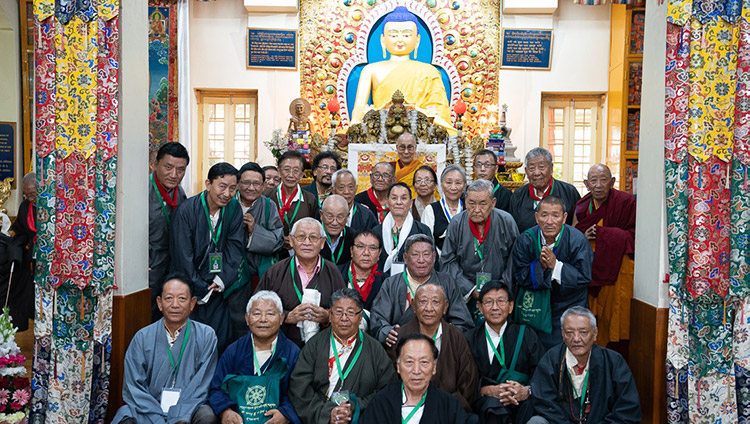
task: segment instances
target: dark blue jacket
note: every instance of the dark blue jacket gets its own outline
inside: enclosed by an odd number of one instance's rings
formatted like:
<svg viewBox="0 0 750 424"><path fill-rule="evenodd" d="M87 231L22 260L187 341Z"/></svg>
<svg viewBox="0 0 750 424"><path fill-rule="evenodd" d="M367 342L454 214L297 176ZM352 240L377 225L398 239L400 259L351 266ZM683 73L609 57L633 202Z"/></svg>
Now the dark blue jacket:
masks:
<svg viewBox="0 0 750 424"><path fill-rule="evenodd" d="M221 388L222 382L228 374L241 375L251 375L255 374L251 333L248 333L229 346L219 359L209 390L209 402L215 414L220 415L225 409L230 408L237 412L237 406ZM279 357L285 358L289 368L287 373L281 382L280 405L277 409L289 420L296 424L301 423L288 396L289 378L296 363L300 350L298 346L287 338L282 331L279 331L275 353L268 361L272 361Z"/></svg>

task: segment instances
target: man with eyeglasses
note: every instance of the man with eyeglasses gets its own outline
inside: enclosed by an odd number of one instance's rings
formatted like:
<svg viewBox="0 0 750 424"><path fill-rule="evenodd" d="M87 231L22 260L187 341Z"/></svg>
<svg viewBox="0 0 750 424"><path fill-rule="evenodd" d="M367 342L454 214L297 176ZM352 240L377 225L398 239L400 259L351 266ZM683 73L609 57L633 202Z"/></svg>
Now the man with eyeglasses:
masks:
<svg viewBox="0 0 750 424"><path fill-rule="evenodd" d="M390 164L386 162L379 162L373 168L370 174L370 181L371 187L367 190L358 194L354 197L354 201L366 206L374 213L380 223L382 223L389 211L387 203L387 193L389 188L394 182L394 167Z"/></svg>
<svg viewBox="0 0 750 424"><path fill-rule="evenodd" d="M209 169L204 191L188 199L179 206L173 216L170 232L170 249L172 270L188 276L195 288L198 305L191 316L197 321L210 325L217 334L219 353L223 351L233 339L233 327L229 312L227 297L238 288L248 283L238 271L241 263L244 259L245 238L242 228L243 216L239 203L235 198L237 190L237 169L229 163L221 162L214 165Z"/></svg>
<svg viewBox="0 0 750 424"><path fill-rule="evenodd" d="M241 287L233 286L234 292L227 293L230 313L233 323L233 340L248 334L245 321L246 307L254 286L258 285L259 277L279 258L277 253L283 246L283 228L274 203L268 198L262 195L264 184L264 173L261 167L255 162L248 162L242 166L239 173L238 196L243 215L243 227L246 265L240 267L240 271L247 274L243 276L245 284Z"/></svg>
<svg viewBox="0 0 750 424"><path fill-rule="evenodd" d="M282 329L287 337L301 347L315 334L320 325L327 325L329 318L329 309L331 305L331 293L346 286L339 270L331 261L321 256L321 251L326 240L325 231L321 223L312 218L301 218L293 227L290 238L294 253L292 257L284 259L271 266L262 277L256 291L269 290L278 294L282 301L285 317Z"/></svg>
<svg viewBox="0 0 750 424"><path fill-rule="evenodd" d="M449 323L443 319L449 304L445 294L445 290L439 285L427 282L418 287L412 300L412 307L415 317L403 326L396 329L399 339L411 334L419 333L431 338L439 351L436 374L431 379L439 389L451 394L456 398L467 413L471 415L478 382L478 372L474 361L470 360L471 354L466 338L461 330ZM395 364L397 359L395 344L386 350Z"/></svg>
<svg viewBox="0 0 750 424"><path fill-rule="evenodd" d="M318 213L319 207L316 197L311 193L300 188L299 183L303 176L305 160L302 154L294 150L288 150L278 158L278 168L282 183L274 190L268 190L263 194L275 203L283 225L285 237L284 248L280 253L280 257L288 257L292 248L289 233L294 224L305 217L315 217Z"/></svg>
<svg viewBox="0 0 750 424"><path fill-rule="evenodd" d="M474 156L473 165L474 172L476 179L483 179L491 182L493 186L493 196L496 200L495 207L505 211L509 211L512 191L500 184L496 176L498 169L496 153L488 149L482 149Z"/></svg>
<svg viewBox="0 0 750 424"><path fill-rule="evenodd" d="M323 202L331 192L332 184L332 175L341 168L341 160L338 154L328 151L324 151L315 156L312 163L312 172L315 180L310 184L301 188L311 193L314 195L320 208Z"/></svg>
<svg viewBox="0 0 750 424"><path fill-rule="evenodd" d="M324 202L321 210L320 217L326 233L326 241L320 254L325 258L330 259L333 264L338 266L348 262L352 259L350 250L354 240L354 233L346 224L348 216L348 205L346 201L342 196L336 195L330 195Z"/></svg>
<svg viewBox="0 0 750 424"><path fill-rule="evenodd" d="M431 380L437 369L439 352L431 338L422 334L417 333L406 336L399 341L397 348L397 369L402 381L392 383L376 395L359 421L362 424L398 423L407 424L428 423L433 424L462 424L467 422L467 415L456 398L438 388Z"/></svg>
<svg viewBox="0 0 750 424"><path fill-rule="evenodd" d="M479 318L475 300L482 285L490 281L498 281L508 285L512 284L511 250L518 233L515 222L509 213L494 207L497 201L493 196L493 187L488 180L476 180L467 187L465 203L466 210L458 214L449 224L441 255L442 270L454 280L469 303L469 308L477 322Z"/></svg>
<svg viewBox="0 0 750 424"><path fill-rule="evenodd" d="M423 164L420 158L417 157L417 144L416 139L410 132L405 132L396 139L396 145L398 160L390 163L393 167L395 171L395 182L402 182L407 184L412 184L414 180L414 174Z"/></svg>
<svg viewBox="0 0 750 424"><path fill-rule="evenodd" d="M302 349L291 377L294 384L290 387L289 395L301 420L309 424L348 424L356 416L367 409L370 402L375 393L396 379L396 373L386 353L376 340L359 329L363 308L362 298L356 290L345 288L335 291L331 297L332 305L330 312L331 327L313 337Z"/></svg>
<svg viewBox="0 0 750 424"><path fill-rule="evenodd" d="M246 306L245 320L250 332L229 346L219 360L211 382L209 393L209 402L215 414L219 416L222 423L243 424L243 415L249 412L250 418L259 418L267 424L301 423L288 397L291 373L295 366L300 351L299 347L288 339L280 329L285 317L281 300L276 293L268 291L259 291L250 298ZM274 399L275 403L270 407L260 408L256 411L248 407L244 397L248 390L258 383L267 388L264 379L272 379L278 381L275 393L266 392L264 400Z"/></svg>
<svg viewBox="0 0 750 424"><path fill-rule="evenodd" d="M449 301L446 317L447 321L465 331L474 327L473 321L459 289L447 274L435 271L434 266L436 258L436 251L434 241L431 237L423 234L418 234L409 237L405 242L404 249L405 268L401 273L388 277L384 282L373 304L371 313L370 333L387 347L394 345L398 338L397 328L409 322L415 316L412 307L412 300L418 287L427 282L435 283L443 287Z"/></svg>
<svg viewBox="0 0 750 424"><path fill-rule="evenodd" d="M530 399L531 389L529 382L541 358L545 352L533 329L524 325L519 325L508 320L514 308L513 298L507 286L498 282L491 282L484 285L479 293L478 307L485 319L483 323L466 334L471 352L478 369L480 380L480 393L473 406L480 417L480 422L490 424L525 423L533 416L534 408L533 403Z"/></svg>
<svg viewBox="0 0 750 424"><path fill-rule="evenodd" d="M331 179L332 183L332 194L336 194L344 197L348 204L348 217L346 225L353 230L355 234L367 229L369 230L375 227L379 222L375 215L369 208L356 201L355 201L357 189L357 182L352 172L347 169L340 169L334 173Z"/></svg>

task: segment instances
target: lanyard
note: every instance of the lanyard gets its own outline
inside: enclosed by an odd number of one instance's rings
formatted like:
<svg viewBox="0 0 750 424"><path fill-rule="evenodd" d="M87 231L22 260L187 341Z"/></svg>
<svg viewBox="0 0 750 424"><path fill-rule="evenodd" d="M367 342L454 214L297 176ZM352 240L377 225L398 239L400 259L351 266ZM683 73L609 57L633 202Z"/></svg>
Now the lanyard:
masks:
<svg viewBox="0 0 750 424"><path fill-rule="evenodd" d="M331 249L331 259L334 264L338 264L340 258L343 252L343 248L345 243L345 235L346 229L345 227L339 237L338 253L336 256L335 254L331 238L326 230L326 235L328 242L329 246Z"/></svg>
<svg viewBox="0 0 750 424"><path fill-rule="evenodd" d="M432 337L433 342L436 343L437 336L438 332L440 329L440 323L434 334Z"/></svg>
<svg viewBox="0 0 750 424"><path fill-rule="evenodd" d="M257 374L258 375L262 375L267 371L270 366L271 362L271 359L273 359L277 345L274 345L271 354L270 358L269 356L268 364L265 369L261 369L256 353L256 349L254 343L253 345L253 355L255 370Z"/></svg>
<svg viewBox="0 0 750 424"><path fill-rule="evenodd" d="M422 407L425 402L426 398L426 390L425 393L422 397L420 401L414 407L410 413L404 418L402 416L402 424L407 424L415 414L420 407ZM406 396L404 388L403 383L402 384L402 392L404 395L405 398Z"/></svg>
<svg viewBox="0 0 750 424"><path fill-rule="evenodd" d="M400 237L400 233L401 229L399 229L397 230L395 226L394 226L392 230L392 236L394 244L394 249L396 249L397 251L399 239Z"/></svg>
<svg viewBox="0 0 750 424"><path fill-rule="evenodd" d="M342 373L341 364L340 366L339 357L336 347L335 340L333 335L333 331L331 331L331 345L333 349L335 361L341 383L341 387L343 387L344 381L348 376L359 357L364 343L362 332L363 331L359 330L359 334L360 344L354 356L345 372Z"/></svg>
<svg viewBox="0 0 750 424"><path fill-rule="evenodd" d="M214 245L218 245L218 241L221 233L223 221L222 218L223 212L223 208L220 209L219 222L216 228L213 227L211 221L208 207L206 203L205 196L205 191L201 195L201 199L203 207L207 221L210 231L212 240Z"/></svg>
<svg viewBox="0 0 750 424"><path fill-rule="evenodd" d="M289 220L288 215L288 210L291 209L291 203L298 193L299 189L297 188L293 194L288 198L286 202L282 200L283 198L282 185L280 184L277 188L277 193L279 201L282 206L280 210L283 216L284 221L286 222L287 226L291 226L290 221L294 222L301 202L301 198L297 203L294 210L291 220Z"/></svg>
<svg viewBox="0 0 750 424"><path fill-rule="evenodd" d="M407 300L409 301L415 297L415 293L412 289L407 276L406 270L404 270L402 274L403 275L403 279L406 285L408 291L407 294ZM411 295L411 299L409 298L409 294Z"/></svg>
<svg viewBox="0 0 750 424"><path fill-rule="evenodd" d="M483 257L483 241L481 244L475 237L474 239L474 244L475 250L482 264L482 269L484 264Z"/></svg>
<svg viewBox="0 0 750 424"><path fill-rule="evenodd" d="M582 389L580 396L580 403L579 420L582 420L585 413L585 409L584 408L586 399L587 391L587 387L589 375L589 370L587 370ZM572 379L568 371L569 380L571 385L573 389L574 395L576 390L573 384Z"/></svg>
<svg viewBox="0 0 750 424"><path fill-rule="evenodd" d="M565 230L565 224L563 224L563 225L555 243L553 247L553 253L557 254L557 249L562 238L563 234ZM541 250L544 245L543 242L543 238L541 228L539 229L538 238L538 254L541 254Z"/></svg>
<svg viewBox="0 0 750 424"><path fill-rule="evenodd" d="M175 379L179 367L181 363L181 361L186 345L189 335L190 328L189 319L186 323L187 327L185 331L185 335L183 341L177 363L175 364L172 353L171 345L168 349L168 354L173 370L175 374Z"/></svg>
<svg viewBox="0 0 750 424"><path fill-rule="evenodd" d="M507 369L505 365L504 343L501 335L500 339L500 343L499 341L500 349L499 353L491 339L490 335L487 329L487 325L485 322L485 333L487 340L492 348L495 357L498 361L502 369Z"/></svg>
<svg viewBox="0 0 750 424"><path fill-rule="evenodd" d="M443 210L448 221L450 223L454 215L449 214L449 210L445 201L445 198L444 198L440 200L441 204L442 204ZM458 212L462 211L463 206L462 202L459 198L459 205Z"/></svg>
<svg viewBox="0 0 750 424"><path fill-rule="evenodd" d="M150 175L150 179L153 187L160 201L161 206L168 228L171 224L171 219L168 212L167 211L165 202L163 197L161 193L156 184L153 173Z"/></svg>
<svg viewBox="0 0 750 424"><path fill-rule="evenodd" d="M298 288L295 279L295 257L292 257L292 259L290 263L290 268L292 279L292 283L298 297L300 303L302 303L302 294ZM320 269L322 270L324 266L324 258L320 258L321 260L321 264ZM317 283L314 288L314 289L317 288Z"/></svg>
<svg viewBox="0 0 750 424"><path fill-rule="evenodd" d="M357 205L355 204L354 203L350 217L350 222L352 221L354 216L356 215L357 209Z"/></svg>

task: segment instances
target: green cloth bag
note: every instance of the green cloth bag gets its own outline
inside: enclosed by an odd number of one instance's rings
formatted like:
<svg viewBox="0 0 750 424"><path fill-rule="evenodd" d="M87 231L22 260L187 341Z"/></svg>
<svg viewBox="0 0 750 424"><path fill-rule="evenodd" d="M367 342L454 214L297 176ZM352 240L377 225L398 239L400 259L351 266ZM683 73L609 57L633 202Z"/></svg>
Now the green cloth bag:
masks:
<svg viewBox="0 0 750 424"><path fill-rule="evenodd" d="M227 375L222 383L221 388L238 406L238 412L241 416L245 424L265 423L268 419L264 414L269 410L278 408L280 404L280 383L289 369L285 359L280 357L275 359L271 366L261 375Z"/></svg>
<svg viewBox="0 0 750 424"><path fill-rule="evenodd" d="M536 330L551 335L552 323L550 299L550 289L540 289L536 290L532 289L520 288L516 301L516 305L514 309L514 321L519 324L525 324Z"/></svg>

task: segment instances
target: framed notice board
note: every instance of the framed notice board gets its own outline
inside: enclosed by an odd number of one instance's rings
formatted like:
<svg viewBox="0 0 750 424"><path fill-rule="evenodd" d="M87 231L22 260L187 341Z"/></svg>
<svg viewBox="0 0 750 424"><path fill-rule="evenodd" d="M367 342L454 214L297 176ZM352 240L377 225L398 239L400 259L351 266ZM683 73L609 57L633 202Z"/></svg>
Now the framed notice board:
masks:
<svg viewBox="0 0 750 424"><path fill-rule="evenodd" d="M257 68L266 69L297 70L297 30L273 29L247 28L247 54L246 67L250 69Z"/></svg>
<svg viewBox="0 0 750 424"><path fill-rule="evenodd" d="M553 35L552 29L504 29L502 40L502 57L501 68L545 70L550 70Z"/></svg>
<svg viewBox="0 0 750 424"><path fill-rule="evenodd" d="M0 122L0 182L6 178L15 176L15 144L16 138L15 134L16 126L15 122ZM13 185L15 188L15 180Z"/></svg>

